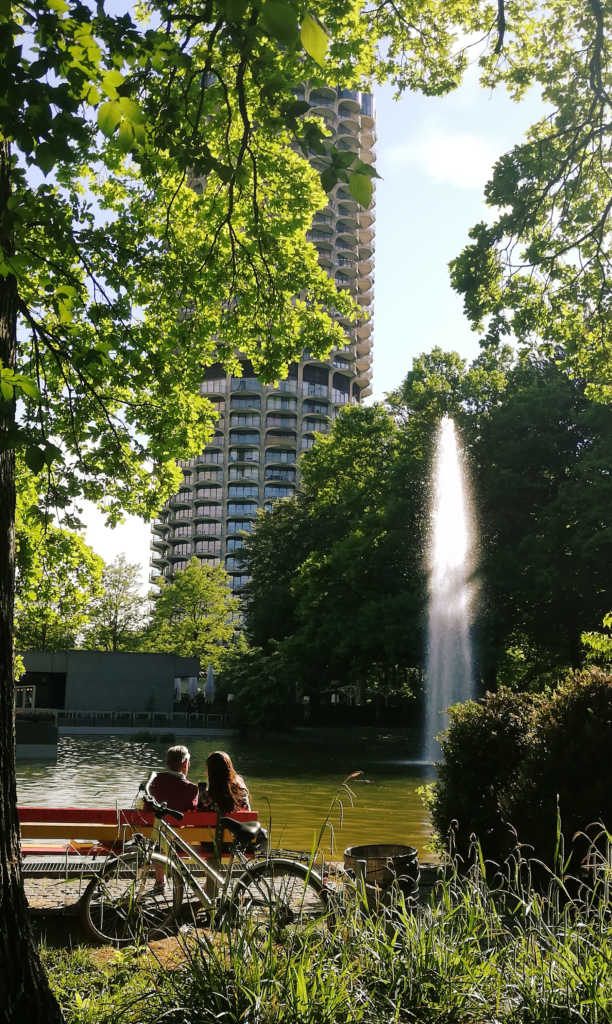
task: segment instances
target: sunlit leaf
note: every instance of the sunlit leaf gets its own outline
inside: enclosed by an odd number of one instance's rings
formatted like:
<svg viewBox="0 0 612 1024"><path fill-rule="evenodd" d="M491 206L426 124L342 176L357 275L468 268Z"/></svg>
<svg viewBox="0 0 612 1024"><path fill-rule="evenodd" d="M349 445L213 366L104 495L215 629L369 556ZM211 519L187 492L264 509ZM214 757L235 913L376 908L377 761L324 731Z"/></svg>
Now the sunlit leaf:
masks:
<svg viewBox="0 0 612 1024"><path fill-rule="evenodd" d="M350 192L353 197L363 208L367 208L370 204L372 199L372 185L370 177L362 173L351 173L348 182Z"/></svg>
<svg viewBox="0 0 612 1024"><path fill-rule="evenodd" d="M329 41L327 34L321 26L310 14L306 14L302 20L301 31L301 41L306 51L321 67L324 63Z"/></svg>

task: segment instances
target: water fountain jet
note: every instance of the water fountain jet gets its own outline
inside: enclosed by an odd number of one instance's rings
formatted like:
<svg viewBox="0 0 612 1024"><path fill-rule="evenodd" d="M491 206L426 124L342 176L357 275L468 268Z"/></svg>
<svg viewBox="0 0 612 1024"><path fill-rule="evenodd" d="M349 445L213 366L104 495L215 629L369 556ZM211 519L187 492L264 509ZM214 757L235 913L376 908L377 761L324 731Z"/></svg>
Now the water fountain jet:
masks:
<svg viewBox="0 0 612 1024"><path fill-rule="evenodd" d="M451 705L475 697L475 688L470 635L474 589L473 578L475 555L472 517L462 453L453 420L445 415L439 427L432 477L432 497L430 518L428 615L425 678L425 713L423 759L430 762L439 760L440 750L436 735L446 727L448 720L445 710Z"/></svg>

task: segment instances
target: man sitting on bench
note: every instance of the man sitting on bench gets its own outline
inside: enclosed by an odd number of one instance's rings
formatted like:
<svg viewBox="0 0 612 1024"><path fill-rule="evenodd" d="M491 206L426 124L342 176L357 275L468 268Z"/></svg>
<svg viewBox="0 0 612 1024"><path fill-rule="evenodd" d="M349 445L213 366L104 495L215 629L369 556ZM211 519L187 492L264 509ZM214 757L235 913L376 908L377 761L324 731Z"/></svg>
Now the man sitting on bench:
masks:
<svg viewBox="0 0 612 1024"><path fill-rule="evenodd" d="M190 760L190 753L186 746L179 745L168 748L166 758L166 771L158 772L150 784L150 793L161 803L165 802L170 808L180 811L188 811L196 809L198 798L198 786L187 779Z"/></svg>

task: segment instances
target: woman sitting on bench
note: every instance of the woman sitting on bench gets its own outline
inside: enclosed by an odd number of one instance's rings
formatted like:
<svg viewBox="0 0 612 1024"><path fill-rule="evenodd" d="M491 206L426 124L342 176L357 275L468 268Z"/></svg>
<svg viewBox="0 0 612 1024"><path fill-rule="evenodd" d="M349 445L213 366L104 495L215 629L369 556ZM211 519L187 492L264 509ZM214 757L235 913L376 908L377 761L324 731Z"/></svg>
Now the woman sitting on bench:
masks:
<svg viewBox="0 0 612 1024"><path fill-rule="evenodd" d="M214 751L207 757L207 771L208 785L199 782L199 793L198 810L205 811L213 811L221 815L226 815L241 810L250 810L249 792L242 777L236 773L229 755L222 751Z"/></svg>

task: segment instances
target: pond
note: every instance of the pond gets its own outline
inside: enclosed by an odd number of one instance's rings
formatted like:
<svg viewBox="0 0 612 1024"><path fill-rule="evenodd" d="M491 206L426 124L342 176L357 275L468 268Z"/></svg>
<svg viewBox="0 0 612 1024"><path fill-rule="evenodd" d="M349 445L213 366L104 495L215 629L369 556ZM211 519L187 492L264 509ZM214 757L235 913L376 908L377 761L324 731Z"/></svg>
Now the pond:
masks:
<svg viewBox="0 0 612 1024"><path fill-rule="evenodd" d="M194 781L205 779L205 765L208 754L222 743L249 786L252 804L264 824L271 823L273 846L309 851L337 795L342 801L342 809L336 801L330 815L322 847L329 857L332 838L334 858L340 859L346 846L372 842L405 843L417 847L421 859L428 857L427 847L431 833L429 818L417 791L430 777L431 767L411 761L408 741L397 737L343 736L333 734L250 741L237 736L220 739L188 739L191 756L190 778ZM110 736L64 736L59 739L57 761L17 762L18 803L33 806L131 806L139 784L151 770L163 768L166 743ZM352 771L361 771L363 776L351 783L355 796L353 804L340 785Z"/></svg>

